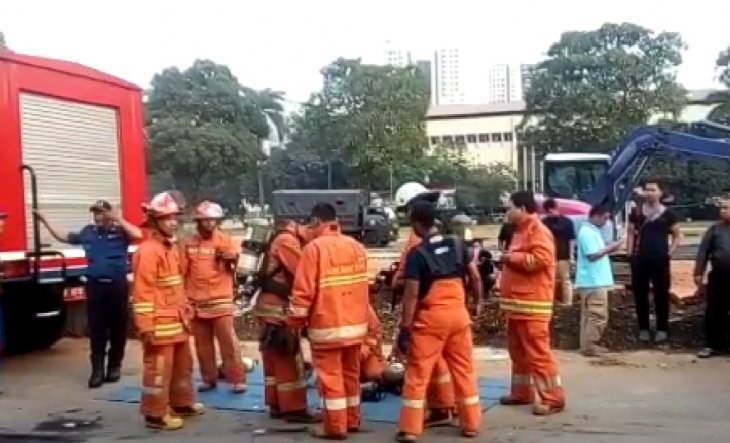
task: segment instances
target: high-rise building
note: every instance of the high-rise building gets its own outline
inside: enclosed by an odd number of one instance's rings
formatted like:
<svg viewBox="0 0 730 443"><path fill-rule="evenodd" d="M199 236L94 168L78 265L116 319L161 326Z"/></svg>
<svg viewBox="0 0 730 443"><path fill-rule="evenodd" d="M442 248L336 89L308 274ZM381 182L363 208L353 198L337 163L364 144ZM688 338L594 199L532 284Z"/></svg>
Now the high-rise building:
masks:
<svg viewBox="0 0 730 443"><path fill-rule="evenodd" d="M536 64L522 64L520 67L521 75L521 79L523 94L523 100L526 92L530 88L533 75L536 68Z"/></svg>
<svg viewBox="0 0 730 443"><path fill-rule="evenodd" d="M487 73L487 103L508 103L522 100L522 83L521 70L518 66L507 64L494 64L489 66Z"/></svg>
<svg viewBox="0 0 730 443"><path fill-rule="evenodd" d="M432 103L437 105L460 104L465 103L465 95L463 77L464 72L462 64L462 52L458 49L453 48L451 49L441 49L434 52L432 85Z"/></svg>
<svg viewBox="0 0 730 443"><path fill-rule="evenodd" d="M409 65L413 63L412 56L412 51L404 49L396 45L389 40L385 42L384 59L384 64L402 67Z"/></svg>

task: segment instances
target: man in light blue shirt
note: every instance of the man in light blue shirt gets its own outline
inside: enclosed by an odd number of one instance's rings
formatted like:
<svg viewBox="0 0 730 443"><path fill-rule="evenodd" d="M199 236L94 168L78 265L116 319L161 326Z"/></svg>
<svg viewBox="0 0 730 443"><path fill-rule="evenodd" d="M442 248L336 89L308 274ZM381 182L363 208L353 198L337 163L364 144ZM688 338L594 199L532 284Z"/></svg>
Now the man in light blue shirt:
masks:
<svg viewBox="0 0 730 443"><path fill-rule="evenodd" d="M581 352L587 356L597 356L606 350L598 345L606 326L608 319L608 293L614 282L609 255L617 250L620 246L620 240L606 247L600 229L607 223L611 213L604 207L596 206L590 209L588 221L580 227L576 241L577 245L576 278L575 286L581 302L580 343Z"/></svg>

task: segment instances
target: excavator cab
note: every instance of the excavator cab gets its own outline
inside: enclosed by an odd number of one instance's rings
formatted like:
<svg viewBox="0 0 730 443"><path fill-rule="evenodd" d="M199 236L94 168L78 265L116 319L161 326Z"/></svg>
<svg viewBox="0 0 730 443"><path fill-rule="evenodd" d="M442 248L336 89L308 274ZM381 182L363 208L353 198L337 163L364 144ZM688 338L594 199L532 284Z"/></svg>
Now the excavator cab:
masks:
<svg viewBox="0 0 730 443"><path fill-rule="evenodd" d="M589 193L593 188L599 177L607 172L611 158L608 154L588 153L550 153L545 156L542 167L542 176L543 194L549 197L585 201Z"/></svg>

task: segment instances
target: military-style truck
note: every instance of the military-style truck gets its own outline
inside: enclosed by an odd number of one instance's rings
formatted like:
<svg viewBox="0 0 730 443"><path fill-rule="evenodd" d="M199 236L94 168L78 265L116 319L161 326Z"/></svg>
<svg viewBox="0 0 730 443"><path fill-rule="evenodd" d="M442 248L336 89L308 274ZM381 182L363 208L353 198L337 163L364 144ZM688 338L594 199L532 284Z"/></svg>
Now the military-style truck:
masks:
<svg viewBox="0 0 730 443"><path fill-rule="evenodd" d="M393 238L388 218L383 209L370 206L367 192L359 189L340 189L338 190L278 190L273 192L273 201L272 208L274 219L287 218L302 223L308 222L311 211L315 204L322 202L331 203L335 208L343 233L352 236L367 246L387 246Z"/></svg>

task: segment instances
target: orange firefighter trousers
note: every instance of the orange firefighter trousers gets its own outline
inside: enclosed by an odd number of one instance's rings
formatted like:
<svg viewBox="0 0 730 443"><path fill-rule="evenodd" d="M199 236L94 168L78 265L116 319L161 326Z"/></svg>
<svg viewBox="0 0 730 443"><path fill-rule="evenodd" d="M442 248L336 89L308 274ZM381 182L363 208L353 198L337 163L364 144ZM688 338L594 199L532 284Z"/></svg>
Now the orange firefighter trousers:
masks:
<svg viewBox="0 0 730 443"><path fill-rule="evenodd" d="M223 373L227 381L232 384L245 383L246 375L240 353L239 343L235 335L232 315L224 315L219 317L209 318L195 317L192 322L192 331L202 379L205 384L215 384L218 379L218 368L216 360L215 340L217 340L222 360Z"/></svg>
<svg viewBox="0 0 730 443"><path fill-rule="evenodd" d="M426 399L427 407L431 409L454 409L455 405L455 396L454 387L452 383L449 367L445 359L441 356L434 367L427 390Z"/></svg>
<svg viewBox="0 0 730 443"><path fill-rule="evenodd" d="M477 432L481 425L481 411L474 368L472 351L473 345L470 326L451 326L444 323L445 312L422 310L417 313L412 331L406 368L406 375L402 398L403 406L400 413L399 431L417 436L423 433L425 400L427 389L435 368L442 356L451 373L455 396L459 399L458 408L462 430ZM428 318L440 315L438 323ZM415 327L420 323L422 327ZM431 325L440 325L432 328Z"/></svg>
<svg viewBox="0 0 730 443"><path fill-rule="evenodd" d="M361 394L360 375L361 345L356 345L339 348L325 349L312 349L312 358L317 378L317 385L320 396L323 400L323 426L326 434L332 436L343 436L347 434L348 430L353 431L360 428L360 398Z"/></svg>
<svg viewBox="0 0 730 443"><path fill-rule="evenodd" d="M265 404L273 411L284 413L307 411L306 382L304 375L303 357L300 351L293 355L269 349L261 349L265 382Z"/></svg>
<svg viewBox="0 0 730 443"><path fill-rule="evenodd" d="M147 417L162 418L167 414L169 407L177 408L191 406L194 402L194 395L192 383L193 359L189 343L187 340L183 342L163 345L145 345L143 352L143 371L141 404L140 408L143 415Z"/></svg>
<svg viewBox="0 0 730 443"><path fill-rule="evenodd" d="M558 373L558 364L551 351L550 344L549 322L541 320L507 319L508 349L512 363L511 400L520 403L532 404L535 398L534 394L536 390L542 404L553 406L564 406L564 393Z"/></svg>

